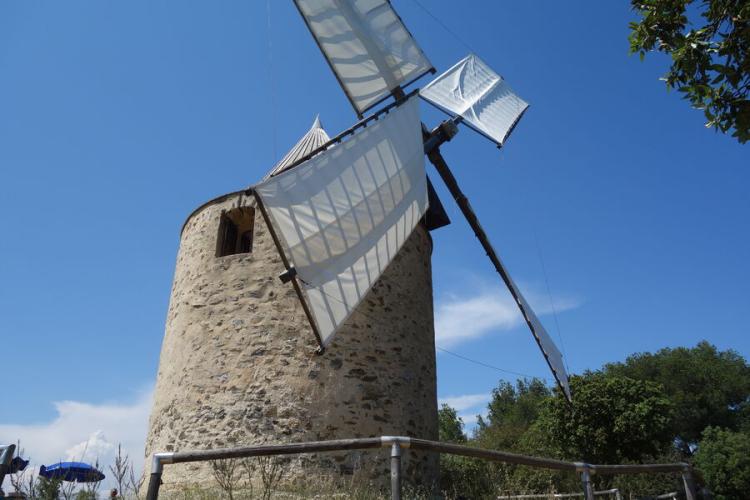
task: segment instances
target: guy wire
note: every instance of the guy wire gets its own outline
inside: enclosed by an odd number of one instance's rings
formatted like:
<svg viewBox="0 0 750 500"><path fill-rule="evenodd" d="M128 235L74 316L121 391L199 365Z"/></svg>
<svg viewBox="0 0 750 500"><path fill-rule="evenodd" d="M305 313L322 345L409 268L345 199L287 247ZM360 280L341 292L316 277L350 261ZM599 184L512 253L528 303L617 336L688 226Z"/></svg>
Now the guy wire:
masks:
<svg viewBox="0 0 750 500"><path fill-rule="evenodd" d="M476 53L470 45L461 37L457 33L452 30L442 21L422 4L419 0L411 0L419 7L430 17L444 29L448 33L453 37L461 44L471 53Z"/></svg>
<svg viewBox="0 0 750 500"><path fill-rule="evenodd" d="M277 160L277 120L277 112L278 114L277 102L275 78L273 60L273 50L272 37L273 35L271 17L271 0L266 0L267 22L268 57L269 73L268 77L271 89L272 123L272 137L273 159L274 164Z"/></svg>
<svg viewBox="0 0 750 500"><path fill-rule="evenodd" d="M537 378L549 383L550 379L543 377L534 376L501 368L448 350L436 344L435 346L437 350L453 356L463 360L469 362L504 373L531 379ZM318 291L327 297L345 306L349 306L344 301L327 293L322 290L318 289ZM374 317L363 311L357 311L362 315L373 321L378 321ZM307 282L298 276L297 279L307 286L312 286Z"/></svg>
<svg viewBox="0 0 750 500"><path fill-rule="evenodd" d="M566 371L570 373L567 357L557 314L546 269L539 242L536 230L534 230L534 236L538 255L540 262L551 307L557 332L558 340L559 340Z"/></svg>

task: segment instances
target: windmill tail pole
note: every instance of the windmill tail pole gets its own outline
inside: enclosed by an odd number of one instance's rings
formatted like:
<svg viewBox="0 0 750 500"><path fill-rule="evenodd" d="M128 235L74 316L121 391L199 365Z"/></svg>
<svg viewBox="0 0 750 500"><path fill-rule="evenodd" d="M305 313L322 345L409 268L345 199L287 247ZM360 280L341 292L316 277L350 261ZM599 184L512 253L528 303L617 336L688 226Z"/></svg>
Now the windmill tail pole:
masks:
<svg viewBox="0 0 750 500"><path fill-rule="evenodd" d="M477 216L463 192L439 150L441 144L450 140L457 132L456 124L449 120L442 123L434 130L429 133L423 123L423 133L425 153L438 172L469 224L496 270L513 296L514 300L520 304L519 299L516 295L509 276L507 273L479 221Z"/></svg>
<svg viewBox="0 0 750 500"><path fill-rule="evenodd" d="M443 122L431 132L422 124L424 147L424 151L430 161L434 166L444 182L489 258L497 272L501 277L520 310L528 326L535 338L556 378L559 387L570 401L567 391L558 377L554 368L540 340L531 317L531 312L526 310L523 299L513 283L480 223L476 214L459 186L457 181L441 154L439 148L442 143L450 141L457 132L457 120L448 120Z"/></svg>

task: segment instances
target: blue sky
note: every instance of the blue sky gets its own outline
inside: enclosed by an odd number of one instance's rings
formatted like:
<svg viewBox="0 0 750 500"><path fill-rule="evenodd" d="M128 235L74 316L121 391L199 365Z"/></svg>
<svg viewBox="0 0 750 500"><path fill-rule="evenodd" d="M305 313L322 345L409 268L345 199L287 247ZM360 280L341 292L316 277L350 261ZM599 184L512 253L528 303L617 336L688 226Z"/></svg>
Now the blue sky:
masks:
<svg viewBox="0 0 750 500"><path fill-rule="evenodd" d="M39 460L67 454L85 441L105 455L118 440L137 448L144 438L149 392L155 378L181 224L194 207L213 197L255 183L307 129L318 112L331 136L355 121L352 110L290 1L273 1L259 1L14 2L0 3L0 344L7 381L0 410L0 441L22 437ZM500 2L419 0L463 40L457 40L411 0L394 0L394 5L439 72L446 69L472 49L499 72L532 106L502 152L466 128L443 151L499 252L555 339L561 336L568 365L573 373L665 346L692 345L702 339L750 356L750 337L745 317L750 305L750 196L750 149L703 127L704 118L658 81L669 60L657 55L642 61L627 54L628 22L634 18L626 2ZM547 367L479 246L432 170L428 169L454 222L434 233L433 269L439 345L465 356L511 371L548 378ZM489 392L505 374L439 352L438 392L469 418L481 409ZM425 122L436 125L444 116L422 104Z"/></svg>

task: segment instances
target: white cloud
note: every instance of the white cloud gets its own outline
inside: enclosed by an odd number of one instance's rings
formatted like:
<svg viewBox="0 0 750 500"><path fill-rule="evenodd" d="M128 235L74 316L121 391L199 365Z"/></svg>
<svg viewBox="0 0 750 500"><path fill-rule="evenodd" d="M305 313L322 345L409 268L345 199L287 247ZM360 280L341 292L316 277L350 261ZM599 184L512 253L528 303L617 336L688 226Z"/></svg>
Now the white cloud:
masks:
<svg viewBox="0 0 750 500"><path fill-rule="evenodd" d="M102 459L115 454L115 444L109 441L102 430L97 430L90 435L86 440L73 446L66 451L66 459L70 461L75 461L94 462L98 460L102 463L106 463Z"/></svg>
<svg viewBox="0 0 750 500"><path fill-rule="evenodd" d="M453 408L464 423L464 431L470 435L475 429L479 414L486 418L487 412L487 405L492 397L491 393L480 393L478 394L471 394L441 397L438 399L439 405L446 404Z"/></svg>
<svg viewBox="0 0 750 500"><path fill-rule="evenodd" d="M122 446L123 452L128 454L139 474L143 467L148 418L150 414L153 390L142 391L132 403L112 403L96 404L72 401L53 402L58 415L49 422L34 424L0 424L0 442L14 443L20 440L21 446L25 451L26 458L30 458L35 469L42 465L68 460L74 460L92 463L98 459L102 472L109 476L108 466L113 463L119 442Z"/></svg>
<svg viewBox="0 0 750 500"><path fill-rule="evenodd" d="M439 398L439 405L446 404L452 408L459 412L486 405L491 399L491 394L487 393L482 393L480 394L471 394L456 396L451 396Z"/></svg>
<svg viewBox="0 0 750 500"><path fill-rule="evenodd" d="M499 330L509 330L522 324L523 318L517 306L508 292L497 287L481 290L478 294L471 296L451 296L438 302L435 315L436 345L443 347L451 347L466 341L478 338ZM549 299L545 300L538 300L534 294L528 294L527 298L533 304L539 305L531 305L539 316L551 313L553 309ZM553 298L554 312L559 312L575 308L580 305L580 301L566 297Z"/></svg>
<svg viewBox="0 0 750 500"><path fill-rule="evenodd" d="M482 409L484 410L474 413L465 413L457 415L462 419L464 425L464 431L469 434L474 430L478 421L479 414L484 418L486 418L488 413L486 409Z"/></svg>

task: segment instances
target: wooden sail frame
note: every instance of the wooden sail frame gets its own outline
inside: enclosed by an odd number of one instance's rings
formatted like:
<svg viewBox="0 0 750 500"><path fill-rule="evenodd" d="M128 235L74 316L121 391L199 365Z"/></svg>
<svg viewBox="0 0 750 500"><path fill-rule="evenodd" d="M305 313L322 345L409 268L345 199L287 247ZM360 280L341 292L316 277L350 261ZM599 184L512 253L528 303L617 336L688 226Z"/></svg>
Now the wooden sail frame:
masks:
<svg viewBox="0 0 750 500"><path fill-rule="evenodd" d="M435 74L436 70L430 63L428 68L408 80L401 83L390 90L390 94L386 93L383 97L369 104L364 109L359 109L353 96L320 42L314 30L299 4L299 0L292 0L325 60L355 111L356 115L360 119L364 118L364 114L393 96L397 102L401 96L401 89L410 85L427 74ZM390 0L385 0L385 4L389 7L405 31L412 40L415 40L398 13L392 6ZM381 73L385 74L389 71L388 68L383 68L378 58L373 57L373 61L376 65ZM414 43L424 57L424 53L419 46Z"/></svg>
<svg viewBox="0 0 750 500"><path fill-rule="evenodd" d="M281 243L272 223L266 209L261 197L254 190L250 189L268 229L286 272L279 276L282 281L291 281L294 291L298 298L318 344L317 354L322 354L325 349L324 344L308 303L302 291L294 269L290 264L283 250Z"/></svg>
<svg viewBox="0 0 750 500"><path fill-rule="evenodd" d="M291 281L319 344L318 352L322 352L345 321L353 312L390 261L395 257L406 238L420 222L426 223L430 194L424 169L423 146L419 129L418 100L415 91L346 130L315 150L293 162L284 171L285 179L274 180L275 175L250 189L269 229L286 271L279 276L284 283ZM305 231L305 238L295 224L279 224L278 216L286 220L286 210L294 211L295 202L280 194L279 186L309 185L309 173L317 170L324 180L317 188L323 189L333 179L339 179L338 168L318 170L322 161L325 165L331 160L317 156L356 132L369 126L375 135L356 134L363 137L349 148L343 145L340 151L346 159L340 165L347 170L355 158L367 158L365 152L379 147L380 142L387 139L400 152L382 165L389 181L382 185L375 178L368 188L360 187L365 197L371 196L404 174L412 180L397 180L405 191L399 197L393 193L393 187L388 188L394 198L392 208L382 207L383 213L373 221L372 231L358 236L365 245L355 244L366 250L361 254L347 250L310 257L297 261L292 250L297 246L309 252L304 242L318 234ZM343 255L355 255L354 260L365 266L356 272L345 263L346 271L340 267ZM398 114L393 113L392 122L372 125L374 121L407 103ZM318 221L314 205L308 205L299 213L303 217L313 217ZM331 295L332 291L325 289L335 282L342 294L341 299ZM306 169L300 178L291 171L299 167ZM329 299L344 306L330 310ZM325 301L324 310L328 309L328 314L321 315L321 299ZM355 285L348 284L349 272L354 276ZM444 225L446 221L435 221L435 228ZM340 281L343 271L346 275L343 288ZM306 196L308 187L296 194ZM339 158L338 148L331 154ZM285 206L281 215L276 211ZM351 203L350 194L344 198ZM321 259L329 261L321 266ZM402 133L393 133L402 127ZM330 265L336 270L330 274ZM432 215L441 216L440 210ZM298 179L290 184L290 179ZM299 235L300 241L294 242ZM390 170L396 167L396 173ZM338 220L339 214L332 220Z"/></svg>

